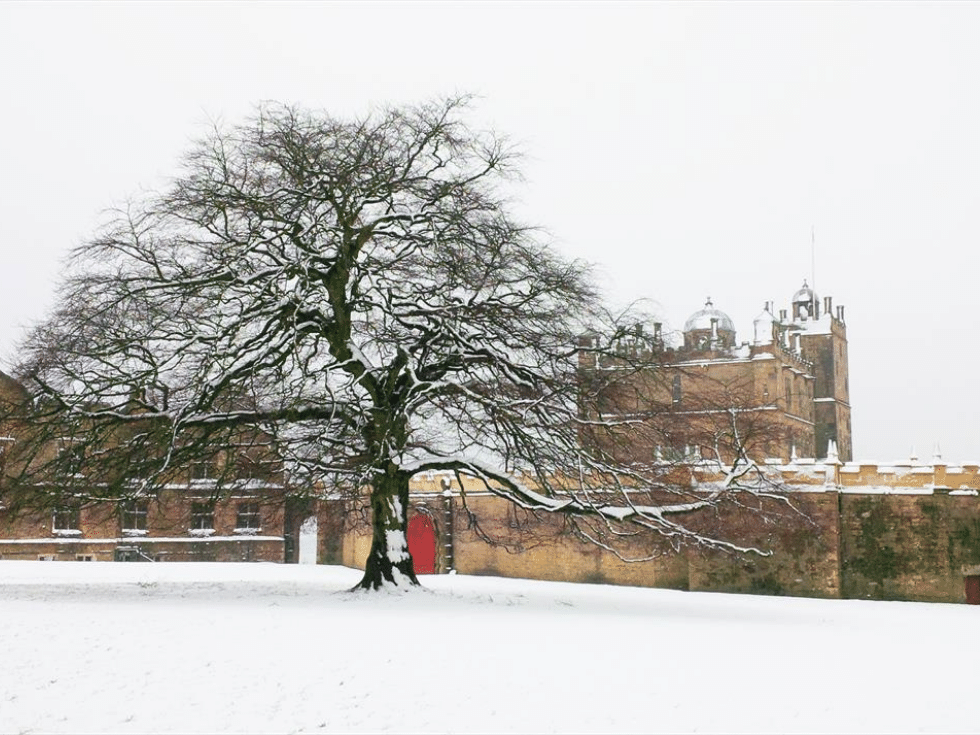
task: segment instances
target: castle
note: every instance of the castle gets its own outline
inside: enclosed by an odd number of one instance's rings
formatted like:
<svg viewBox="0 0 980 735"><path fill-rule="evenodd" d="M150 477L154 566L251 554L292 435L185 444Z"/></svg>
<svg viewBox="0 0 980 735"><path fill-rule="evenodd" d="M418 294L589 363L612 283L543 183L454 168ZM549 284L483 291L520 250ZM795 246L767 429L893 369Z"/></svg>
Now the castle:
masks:
<svg viewBox="0 0 980 735"><path fill-rule="evenodd" d="M754 320L752 340L739 343L732 319L709 300L685 321L680 337L664 334L662 323L654 322L651 336L641 324L617 339L612 352L601 350L601 335L592 332L582 335L579 362L583 412L590 420L581 439L622 462L642 463L710 457L729 464L735 456L745 455L759 462L769 459L824 458L833 455L846 462L853 459L849 392L847 338L843 307L834 308L831 297L821 300L806 282L793 294L790 309L774 312L770 301Z"/></svg>
<svg viewBox="0 0 980 735"><path fill-rule="evenodd" d="M782 309L776 316L769 301L753 322L753 340L738 344L732 319L708 299L703 308L691 315L683 325L683 343L676 348L671 388L674 411L681 416L702 413L711 408L722 408L721 395L738 402L740 410L767 414L771 431L759 448L767 457L826 457L835 451L842 462L853 460L848 375L847 337L843 306L833 307L831 296L820 299L804 280L802 287L793 294L789 311Z"/></svg>
<svg viewBox="0 0 980 735"><path fill-rule="evenodd" d="M753 323L752 341L738 343L733 321L710 301L686 320L679 344L668 349L655 385L667 425L699 424L724 415L765 418L759 437L747 436L756 460L785 488L790 504L777 504L767 516L749 513L715 518L738 542L772 551L770 556L744 558L691 548L664 552L656 538L628 538L630 556L645 560L631 563L566 533L556 517L531 515L471 482L464 499L454 475L429 473L412 480L408 542L418 573L464 573L714 591L774 593L821 597L901 599L980 603L980 464L948 464L940 456L884 466L852 461L846 327L843 308L821 300L804 281L787 310L774 311L769 302ZM289 499L274 481L255 491L214 499L208 479L191 473L151 500L19 513L0 507L0 559L319 562L362 567L371 543L358 500L329 496ZM695 481L711 482L719 467L704 455L707 447L693 446L674 462ZM0 464L22 428L7 425L0 414ZM0 397L23 398L24 388L0 372ZM631 452L663 452L631 442ZM619 410L614 400L604 410Z"/></svg>

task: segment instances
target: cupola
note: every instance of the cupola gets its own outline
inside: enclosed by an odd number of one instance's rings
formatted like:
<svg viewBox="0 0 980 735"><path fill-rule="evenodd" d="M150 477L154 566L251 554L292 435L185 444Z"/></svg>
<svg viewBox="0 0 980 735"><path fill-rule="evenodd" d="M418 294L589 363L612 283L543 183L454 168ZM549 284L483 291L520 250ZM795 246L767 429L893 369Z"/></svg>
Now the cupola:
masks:
<svg viewBox="0 0 980 735"><path fill-rule="evenodd" d="M793 321L800 322L815 319L819 317L819 298L813 289L808 285L806 280L804 279L802 287L794 294L791 302Z"/></svg>
<svg viewBox="0 0 980 735"><path fill-rule="evenodd" d="M690 316L686 321L684 327L684 345L686 349L701 350L729 350L735 347L735 329L730 317L722 311L714 307L713 303L710 297L706 301L704 307Z"/></svg>

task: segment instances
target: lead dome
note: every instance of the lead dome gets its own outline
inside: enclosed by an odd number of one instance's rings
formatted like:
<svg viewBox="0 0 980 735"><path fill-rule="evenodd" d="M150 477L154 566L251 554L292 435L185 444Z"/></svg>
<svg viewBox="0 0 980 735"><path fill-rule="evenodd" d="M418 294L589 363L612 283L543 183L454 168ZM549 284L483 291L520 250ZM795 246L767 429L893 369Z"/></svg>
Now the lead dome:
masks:
<svg viewBox="0 0 980 735"><path fill-rule="evenodd" d="M804 303L809 304L818 301L818 296L808 284L805 279L801 288L793 295L791 304Z"/></svg>
<svg viewBox="0 0 980 735"><path fill-rule="evenodd" d="M802 287L793 295L791 303L793 316L794 320L814 318L817 314L819 298L815 291L810 287L804 278Z"/></svg>
<svg viewBox="0 0 980 735"><path fill-rule="evenodd" d="M714 307L712 300L709 297L706 301L704 308L696 312L689 317L685 323L683 332L688 332L696 330L711 330L712 326L712 320L717 320L717 329L720 331L735 331L733 323L729 316L722 311Z"/></svg>
<svg viewBox="0 0 980 735"><path fill-rule="evenodd" d="M684 324L684 345L686 349L700 351L728 353L735 347L735 329L732 321L728 315L714 307L709 296L703 308L690 316Z"/></svg>

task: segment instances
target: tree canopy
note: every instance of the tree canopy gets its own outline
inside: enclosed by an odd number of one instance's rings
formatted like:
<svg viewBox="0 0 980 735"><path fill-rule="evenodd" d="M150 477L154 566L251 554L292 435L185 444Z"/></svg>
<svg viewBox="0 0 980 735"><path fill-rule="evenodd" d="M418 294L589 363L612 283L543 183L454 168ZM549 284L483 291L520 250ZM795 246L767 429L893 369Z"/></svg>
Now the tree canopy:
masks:
<svg viewBox="0 0 980 735"><path fill-rule="evenodd" d="M597 429L630 443L651 423L637 420L638 413L656 411L655 401L636 401L632 415L604 416L597 403L609 380L650 368L657 351L628 320L607 313L583 263L567 260L543 243L538 230L515 219L504 188L518 161L502 139L466 124L466 99L453 98L413 107L385 109L352 121L281 104L264 104L242 125L215 129L190 149L172 186L117 210L104 228L72 253L55 311L31 333L18 371L31 388L39 443L67 435L85 449L72 458L103 480L90 495L116 498L149 491L176 468L220 450L263 445L282 463L288 492L309 493L325 489L370 493L374 533L363 586L416 583L405 539L409 478L422 470L450 470L483 480L490 491L529 509L566 515L576 531L598 541L604 529L630 527L715 546L732 546L687 526L682 519L720 501L736 474L714 492L696 494L667 484L652 459L627 461L605 441L587 440ZM583 366L614 358L618 370L583 379ZM28 462L35 484L44 454L39 448Z"/></svg>

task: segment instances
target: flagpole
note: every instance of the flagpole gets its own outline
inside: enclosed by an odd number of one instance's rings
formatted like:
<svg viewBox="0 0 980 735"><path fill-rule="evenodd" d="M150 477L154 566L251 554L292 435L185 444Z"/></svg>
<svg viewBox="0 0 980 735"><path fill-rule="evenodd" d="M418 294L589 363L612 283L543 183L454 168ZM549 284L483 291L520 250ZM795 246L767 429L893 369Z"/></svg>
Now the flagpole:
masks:
<svg viewBox="0 0 980 735"><path fill-rule="evenodd" d="M817 315L817 296L815 274L815 230L813 225L811 225L811 313L815 318Z"/></svg>

